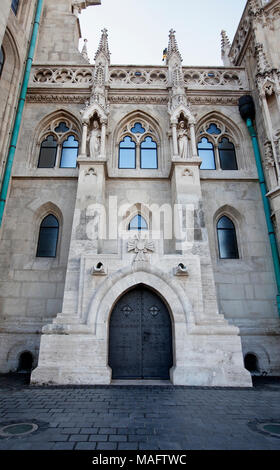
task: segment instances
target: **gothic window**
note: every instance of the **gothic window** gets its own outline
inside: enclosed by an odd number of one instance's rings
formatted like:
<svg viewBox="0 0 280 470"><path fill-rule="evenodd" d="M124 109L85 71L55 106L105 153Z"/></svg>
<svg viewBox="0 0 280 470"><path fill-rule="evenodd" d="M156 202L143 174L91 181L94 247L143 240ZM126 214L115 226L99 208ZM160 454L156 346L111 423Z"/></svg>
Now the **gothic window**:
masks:
<svg viewBox="0 0 280 470"><path fill-rule="evenodd" d="M50 135L41 143L40 152L38 163L38 168L53 168L55 165L57 150L57 142L55 138L51 135Z"/></svg>
<svg viewBox="0 0 280 470"><path fill-rule="evenodd" d="M134 216L130 222L128 229L129 230L147 230L148 228L148 226L146 220L139 214L135 216Z"/></svg>
<svg viewBox="0 0 280 470"><path fill-rule="evenodd" d="M2 72L4 64L5 59L3 47L1 45L0 52L0 78L2 73Z"/></svg>
<svg viewBox="0 0 280 470"><path fill-rule="evenodd" d="M236 157L235 148L234 144L230 142L228 138L225 137L220 140L218 147L220 161L220 165L222 170L237 170L237 164Z"/></svg>
<svg viewBox="0 0 280 470"><path fill-rule="evenodd" d="M11 7L15 15L17 15L17 13L19 5L19 0L12 0L12 2Z"/></svg>
<svg viewBox="0 0 280 470"><path fill-rule="evenodd" d="M220 259L238 259L239 257L237 242L236 232L235 227L232 221L226 216L222 216L219 220L217 224L217 234L219 251L219 255Z"/></svg>
<svg viewBox="0 0 280 470"><path fill-rule="evenodd" d="M119 168L122 169L132 169L136 168L136 144L132 139L130 136L127 136L120 142L119 147Z"/></svg>
<svg viewBox="0 0 280 470"><path fill-rule="evenodd" d="M122 127L118 137L118 169L148 169L153 170L158 169L158 161L159 139L158 135L154 127L150 123L143 119L138 118L129 120L126 125Z"/></svg>
<svg viewBox="0 0 280 470"><path fill-rule="evenodd" d="M140 167L144 169L157 169L158 165L157 158L157 146L156 142L153 141L151 137L147 136L145 140L141 142L140 149Z"/></svg>
<svg viewBox="0 0 280 470"><path fill-rule="evenodd" d="M200 167L201 170L210 169L216 169L215 160L214 146L213 145L206 137L203 137L198 144L198 154L201 159L202 159L202 163Z"/></svg>
<svg viewBox="0 0 280 470"><path fill-rule="evenodd" d="M56 167L65 168L76 168L79 149L78 133L71 121L66 119L56 119L47 126L47 130L41 134L40 145L40 150L37 168L52 168Z"/></svg>
<svg viewBox="0 0 280 470"><path fill-rule="evenodd" d="M44 218L41 224L40 228L38 241L37 248L37 252L36 257L56 257L57 244L58 240L59 228L59 224L57 219L54 215L50 214Z"/></svg>
<svg viewBox="0 0 280 470"><path fill-rule="evenodd" d="M238 170L236 152L236 148L234 143L234 137L231 135L233 131L226 127L226 125L221 122L206 121L201 127L199 133L198 150L198 154L202 160L201 170L211 170L215 169L220 170Z"/></svg>
<svg viewBox="0 0 280 470"><path fill-rule="evenodd" d="M60 165L61 168L76 168L77 163L77 159L79 147L79 143L78 142L73 135L71 135L63 142L62 147L62 149Z"/></svg>

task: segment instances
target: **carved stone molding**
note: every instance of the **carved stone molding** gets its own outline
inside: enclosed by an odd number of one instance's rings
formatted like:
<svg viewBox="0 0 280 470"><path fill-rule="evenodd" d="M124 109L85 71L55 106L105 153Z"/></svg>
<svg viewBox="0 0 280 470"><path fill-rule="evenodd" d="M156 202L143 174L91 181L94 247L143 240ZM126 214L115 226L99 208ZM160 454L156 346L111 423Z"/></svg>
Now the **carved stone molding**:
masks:
<svg viewBox="0 0 280 470"><path fill-rule="evenodd" d="M86 98L87 100L87 94L86 96L82 95L66 94L40 93L29 93L28 95L27 93L26 101L32 103L61 103L66 104L70 103L81 104L85 104Z"/></svg>
<svg viewBox="0 0 280 470"><path fill-rule="evenodd" d="M207 95L203 96L190 96L192 95L188 96L188 102L193 105L223 105L238 106L238 99L240 98L240 94L238 97L232 96L211 96Z"/></svg>
<svg viewBox="0 0 280 470"><path fill-rule="evenodd" d="M133 103L138 104L144 103L142 104L154 104L167 105L168 103L168 96L145 95L109 95L109 102L112 104Z"/></svg>
<svg viewBox="0 0 280 470"><path fill-rule="evenodd" d="M134 251L135 255L133 262L145 262L149 261L148 254L150 252L154 252L155 250L155 246L154 241L143 238L142 239L140 235L137 235L133 238L128 240L127 248L129 252Z"/></svg>

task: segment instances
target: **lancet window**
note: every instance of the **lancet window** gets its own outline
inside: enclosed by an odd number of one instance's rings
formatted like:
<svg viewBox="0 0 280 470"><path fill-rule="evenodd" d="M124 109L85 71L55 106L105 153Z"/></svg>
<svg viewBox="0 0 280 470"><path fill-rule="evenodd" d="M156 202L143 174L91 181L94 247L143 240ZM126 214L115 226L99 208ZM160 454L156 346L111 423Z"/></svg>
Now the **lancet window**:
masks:
<svg viewBox="0 0 280 470"><path fill-rule="evenodd" d="M118 167L121 169L158 169L158 146L159 140L155 131L150 124L142 120L132 120L122 130L119 142L119 150Z"/></svg>
<svg viewBox="0 0 280 470"><path fill-rule="evenodd" d="M207 122L201 127L198 140L198 156L202 159L201 170L212 170L216 169L227 170L237 170L238 168L236 154L236 147L234 143L234 139L230 132L223 123Z"/></svg>
<svg viewBox="0 0 280 470"><path fill-rule="evenodd" d="M65 168L76 168L77 162L77 158L79 151L79 146L78 133L74 125L69 120L63 119L52 122L49 126L47 131L42 134L40 141L40 150L37 168L52 168L56 167Z"/></svg>

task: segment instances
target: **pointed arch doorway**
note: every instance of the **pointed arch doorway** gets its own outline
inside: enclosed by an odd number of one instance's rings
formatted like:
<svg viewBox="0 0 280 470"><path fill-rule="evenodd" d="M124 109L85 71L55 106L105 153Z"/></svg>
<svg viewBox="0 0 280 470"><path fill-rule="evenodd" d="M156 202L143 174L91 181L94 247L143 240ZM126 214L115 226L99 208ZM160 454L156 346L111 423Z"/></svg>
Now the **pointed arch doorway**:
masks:
<svg viewBox="0 0 280 470"><path fill-rule="evenodd" d="M170 378L169 371L173 364L172 341L172 329L170 317L167 307L158 295L143 285L139 285L124 294L118 301L113 309L110 320L109 337L109 365L112 370L112 379L162 379L167 380Z"/></svg>

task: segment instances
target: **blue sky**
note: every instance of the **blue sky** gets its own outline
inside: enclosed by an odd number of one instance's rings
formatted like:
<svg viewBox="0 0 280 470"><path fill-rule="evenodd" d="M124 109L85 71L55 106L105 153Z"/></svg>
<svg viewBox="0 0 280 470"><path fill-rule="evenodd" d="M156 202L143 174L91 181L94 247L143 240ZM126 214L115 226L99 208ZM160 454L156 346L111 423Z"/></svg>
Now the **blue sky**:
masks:
<svg viewBox="0 0 280 470"><path fill-rule="evenodd" d="M183 65L222 65L220 56L221 30L225 29L232 41L247 0L102 0L102 5L87 8L80 16L82 36L88 39L88 46L89 56L92 61L99 42L101 31L105 26L108 30L110 51L112 64L162 65L162 50L168 45L168 35L171 28L175 29L178 43L183 59Z"/></svg>

